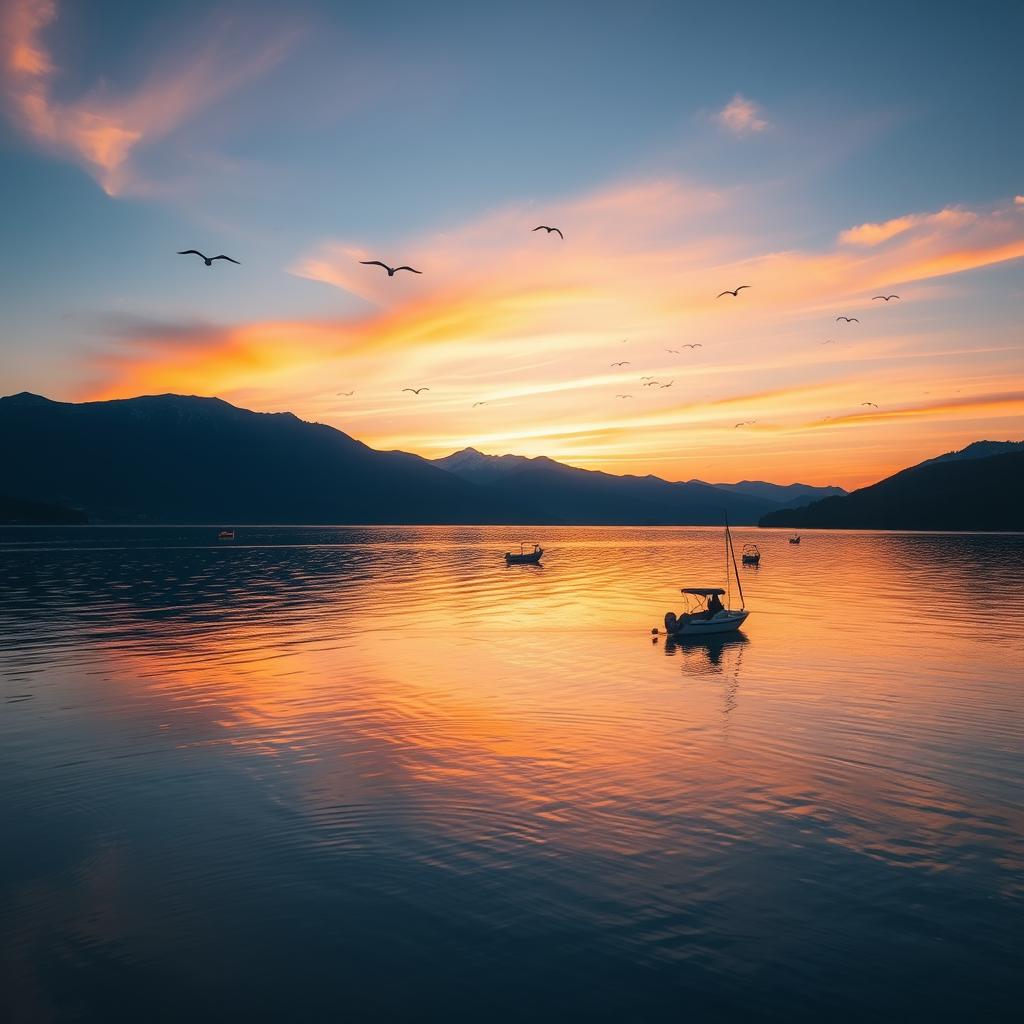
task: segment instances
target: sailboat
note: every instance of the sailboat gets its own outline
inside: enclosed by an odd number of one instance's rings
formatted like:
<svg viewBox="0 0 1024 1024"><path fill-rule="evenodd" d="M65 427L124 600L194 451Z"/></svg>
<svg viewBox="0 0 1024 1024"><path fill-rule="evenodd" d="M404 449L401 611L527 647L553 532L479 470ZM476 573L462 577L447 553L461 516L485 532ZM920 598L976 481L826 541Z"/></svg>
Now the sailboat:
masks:
<svg viewBox="0 0 1024 1024"><path fill-rule="evenodd" d="M743 624L749 615L746 608L727 515L725 529L726 588L716 587L681 587L681 593L686 597L687 605L686 610L678 616L673 612L666 613L664 623L666 632L674 639L734 632ZM730 564L737 584L741 607L737 609L730 608ZM722 602L721 597L726 595L726 604Z"/></svg>

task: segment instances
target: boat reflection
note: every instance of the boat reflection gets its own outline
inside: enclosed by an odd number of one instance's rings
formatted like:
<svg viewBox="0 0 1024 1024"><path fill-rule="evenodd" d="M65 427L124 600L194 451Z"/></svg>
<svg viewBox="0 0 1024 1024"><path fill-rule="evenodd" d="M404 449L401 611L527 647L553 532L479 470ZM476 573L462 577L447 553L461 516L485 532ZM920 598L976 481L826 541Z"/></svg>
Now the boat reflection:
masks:
<svg viewBox="0 0 1024 1024"><path fill-rule="evenodd" d="M737 657L737 662L741 659L742 649L751 641L742 631L728 634L715 634L685 639L674 638L670 635L665 638L664 649L666 656L680 655L684 660L684 670L695 670L699 673L717 672L722 670L724 656L731 650Z"/></svg>

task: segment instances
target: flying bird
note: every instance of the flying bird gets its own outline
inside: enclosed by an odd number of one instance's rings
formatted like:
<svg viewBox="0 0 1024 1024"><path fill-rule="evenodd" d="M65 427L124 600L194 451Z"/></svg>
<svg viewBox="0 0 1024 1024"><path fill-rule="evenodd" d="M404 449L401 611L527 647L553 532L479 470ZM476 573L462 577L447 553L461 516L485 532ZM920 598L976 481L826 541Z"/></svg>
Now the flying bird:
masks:
<svg viewBox="0 0 1024 1024"><path fill-rule="evenodd" d="M860 323L859 319L844 316L836 317L836 322L843 321L850 323L855 322Z"/></svg>
<svg viewBox="0 0 1024 1024"><path fill-rule="evenodd" d="M630 361L620 361L612 364L611 363L611 367L618 367L630 365Z"/></svg>
<svg viewBox="0 0 1024 1024"><path fill-rule="evenodd" d="M666 384L663 384L659 386L662 388L669 388L674 385L674 380Z"/></svg>
<svg viewBox="0 0 1024 1024"><path fill-rule="evenodd" d="M835 344L837 343L833 340L828 340L821 342L822 345Z"/></svg>
<svg viewBox="0 0 1024 1024"><path fill-rule="evenodd" d="M345 392L335 393L339 396L352 397L355 393L355 391L348 391L350 392Z"/></svg>
<svg viewBox="0 0 1024 1024"><path fill-rule="evenodd" d="M651 376L643 376L639 379L649 381L656 379Z"/></svg>
<svg viewBox="0 0 1024 1024"><path fill-rule="evenodd" d="M680 354L679 350L666 349L665 352L671 354Z"/></svg>
<svg viewBox="0 0 1024 1024"><path fill-rule="evenodd" d="M473 403L473 408L480 406L486 405L488 403L485 401L479 401Z"/></svg>
<svg viewBox="0 0 1024 1024"><path fill-rule="evenodd" d="M738 297L738 291L749 288L752 286L742 285L733 290L726 290L721 293L715 297L722 297L726 295L731 295L734 297Z"/></svg>
<svg viewBox="0 0 1024 1024"><path fill-rule="evenodd" d="M751 425L756 423L756 420L752 420L750 421L743 421L739 422L734 425L734 429L747 425Z"/></svg>
<svg viewBox="0 0 1024 1024"><path fill-rule="evenodd" d="M429 387L423 387L419 388L403 388L402 391L405 392L409 392L413 393L417 395L424 391L430 390Z"/></svg>
<svg viewBox="0 0 1024 1024"><path fill-rule="evenodd" d="M555 232L564 240L564 236L562 232L559 228L545 225L540 225L531 230L533 232L544 229L549 234Z"/></svg>
<svg viewBox="0 0 1024 1024"><path fill-rule="evenodd" d="M628 399L632 398L632 395L624 394L618 394L615 396L619 399Z"/></svg>
<svg viewBox="0 0 1024 1024"><path fill-rule="evenodd" d="M876 300L880 299L887 302L893 299L899 300L900 296L895 294L885 295L874 296L872 300Z"/></svg>
<svg viewBox="0 0 1024 1024"><path fill-rule="evenodd" d="M683 347L693 349L700 347L703 347L701 343L687 343L680 346Z"/></svg>
<svg viewBox="0 0 1024 1024"><path fill-rule="evenodd" d="M377 260L372 261L358 261L364 265L374 265L379 266L385 269L389 277L393 277L397 271L404 270L419 274L423 273L409 266L405 265L393 268L382 262Z"/></svg>
<svg viewBox="0 0 1024 1024"><path fill-rule="evenodd" d="M860 406L872 407L877 409L879 406L872 402L862 402Z"/></svg>
<svg viewBox="0 0 1024 1024"><path fill-rule="evenodd" d="M648 387L657 385L660 383L656 380L652 379L645 382L642 386Z"/></svg>
<svg viewBox="0 0 1024 1024"><path fill-rule="evenodd" d="M212 257L208 257L199 251L191 248L190 250L180 251L176 254L183 255L193 254L201 257L207 267L211 267L216 260L225 260L241 266L240 262L228 256L222 254Z"/></svg>

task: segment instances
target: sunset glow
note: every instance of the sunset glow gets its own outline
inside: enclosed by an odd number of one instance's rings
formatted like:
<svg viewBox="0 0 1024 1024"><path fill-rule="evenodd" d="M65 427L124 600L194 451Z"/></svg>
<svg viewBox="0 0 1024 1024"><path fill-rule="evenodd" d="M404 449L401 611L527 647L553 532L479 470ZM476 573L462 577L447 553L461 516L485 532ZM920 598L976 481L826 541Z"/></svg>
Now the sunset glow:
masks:
<svg viewBox="0 0 1024 1024"><path fill-rule="evenodd" d="M431 215L427 196L416 227L338 232L345 215L292 225L283 239L260 224L255 194L215 214L192 171L151 174L157 154L186 140L198 165L237 172L238 159L216 151L202 125L275 84L275 73L311 56L313 18L285 25L263 16L244 26L217 16L205 26L200 46L172 32L145 75L82 87L76 97L57 84L77 73L54 55L73 62L76 48L62 38L63 7L45 0L8 0L4 84L17 141L44 159L65 159L85 170L109 197L182 220L171 243L165 233L131 257L140 287L128 295L92 282L88 301L72 297L60 323L30 314L7 361L11 384L73 401L169 392L214 395L258 411L284 410L338 427L371 445L435 457L469 444L494 454L548 455L581 466L683 479L752 477L856 485L980 437L1021 438L1024 358L1018 321L1024 226L1019 195L947 194L941 207L892 213L892 200L877 200L877 219L858 220L819 204L813 239L802 189L809 173L824 183L838 157L810 171L799 166L809 126L734 89L717 111L695 109L688 145L716 157L680 162L648 153L629 168L607 169L572 188L508 190ZM242 267L178 266L171 261L178 244L212 236L241 257ZM778 147L783 135L791 155L768 183L756 173L758 147ZM408 262L424 272L391 277L359 260ZM289 188L284 168L260 170L274 196ZM537 222L558 224L566 238L531 231ZM879 291L899 294L898 302L872 300ZM409 385L430 387L415 398L400 389ZM749 283L736 299L719 291ZM640 375L657 377L659 386L644 388ZM39 349L23 342L43 333Z"/></svg>

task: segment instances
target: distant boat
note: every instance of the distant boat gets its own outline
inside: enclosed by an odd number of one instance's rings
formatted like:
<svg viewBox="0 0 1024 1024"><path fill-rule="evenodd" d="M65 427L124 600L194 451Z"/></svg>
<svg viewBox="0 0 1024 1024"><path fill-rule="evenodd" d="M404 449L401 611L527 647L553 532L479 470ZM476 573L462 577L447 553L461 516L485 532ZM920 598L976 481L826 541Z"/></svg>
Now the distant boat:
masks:
<svg viewBox="0 0 1024 1024"><path fill-rule="evenodd" d="M504 557L507 565L518 564L538 564L543 556L543 549L540 545L535 543L531 552L525 551L525 545L521 543L519 554L506 552Z"/></svg>
<svg viewBox="0 0 1024 1024"><path fill-rule="evenodd" d="M746 544L743 549L741 557L742 564L758 566L759 565L761 554L756 544Z"/></svg>
<svg viewBox="0 0 1024 1024"><path fill-rule="evenodd" d="M233 530L224 529L219 532L217 537L218 541L233 541L235 538L235 531Z"/></svg>
<svg viewBox="0 0 1024 1024"><path fill-rule="evenodd" d="M789 544L801 544L801 537L799 534L795 534L793 537L789 538Z"/></svg>
<svg viewBox="0 0 1024 1024"><path fill-rule="evenodd" d="M725 541L726 579L728 583L730 566L735 577L741 602L741 609L732 609L721 602L721 597L728 594L727 590L719 587L682 587L681 592L687 599L686 610L678 616L670 610L664 617L665 629L670 638L677 640L689 637L734 632L741 626L748 617L730 531L726 516Z"/></svg>

